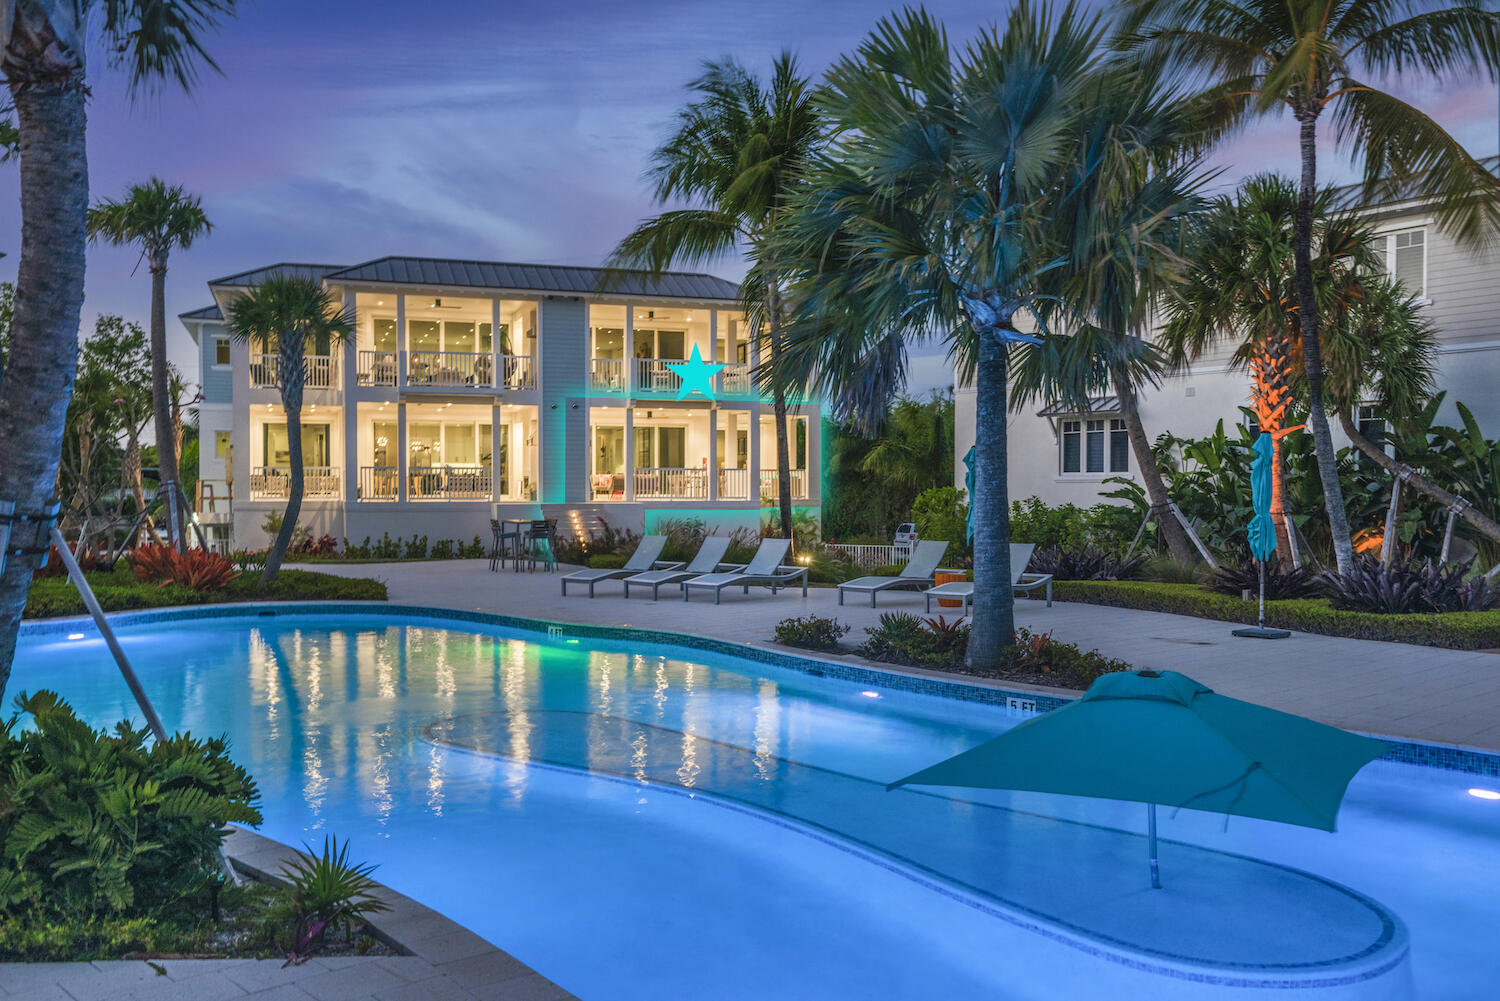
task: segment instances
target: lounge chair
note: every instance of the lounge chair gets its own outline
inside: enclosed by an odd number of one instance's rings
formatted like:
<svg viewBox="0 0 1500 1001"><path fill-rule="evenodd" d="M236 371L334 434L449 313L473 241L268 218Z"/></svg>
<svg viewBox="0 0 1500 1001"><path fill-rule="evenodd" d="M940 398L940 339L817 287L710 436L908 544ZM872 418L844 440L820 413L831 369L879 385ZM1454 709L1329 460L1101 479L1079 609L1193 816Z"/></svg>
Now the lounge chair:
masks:
<svg viewBox="0 0 1500 1001"><path fill-rule="evenodd" d="M667 584L680 583L688 579L717 571L727 551L731 540L725 536L708 536L704 540L698 552L690 563L676 569L650 570L624 579L625 595L629 597L631 586L650 587L653 601L658 599L660 587Z"/></svg>
<svg viewBox="0 0 1500 1001"><path fill-rule="evenodd" d="M1045 587L1046 607L1052 607L1052 574L1030 573L1024 572L1035 546L1031 544L1011 544L1012 586L1015 592L1026 593L1038 587ZM967 613L973 599L973 581L947 583L924 591L926 611L931 612L933 598L963 598L963 612Z"/></svg>
<svg viewBox="0 0 1500 1001"><path fill-rule="evenodd" d="M727 587L741 586L748 595L749 585L769 585L774 595L779 588L790 586L800 578L803 596L807 595L807 567L782 566L781 562L790 547L790 539L765 538L761 543L750 563L742 569L729 572L709 573L683 582L683 597L686 602L695 588L713 591L716 605L720 603L722 590Z"/></svg>
<svg viewBox="0 0 1500 1001"><path fill-rule="evenodd" d="M609 580L626 578L658 567L660 555L666 541L666 536L655 535L644 537L626 564L622 568L608 569L583 569L562 577L562 594L566 596L568 583L587 584L590 598L594 597L595 588L598 583ZM682 563L664 563L659 567L665 569L679 567Z"/></svg>
<svg viewBox="0 0 1500 1001"><path fill-rule="evenodd" d="M877 576L861 577L838 585L838 604L843 605L846 590L861 593L869 593L871 607L875 607L877 594L881 591L898 588L912 588L925 589L933 584L935 573L950 543L940 540L918 541L901 573L897 577Z"/></svg>

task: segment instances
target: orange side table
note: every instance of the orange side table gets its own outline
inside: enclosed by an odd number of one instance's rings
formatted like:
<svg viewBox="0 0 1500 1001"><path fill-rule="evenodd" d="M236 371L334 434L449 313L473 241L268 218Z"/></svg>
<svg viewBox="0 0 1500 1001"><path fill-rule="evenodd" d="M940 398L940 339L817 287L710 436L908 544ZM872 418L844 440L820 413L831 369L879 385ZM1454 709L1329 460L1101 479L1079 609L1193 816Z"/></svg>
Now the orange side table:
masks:
<svg viewBox="0 0 1500 1001"><path fill-rule="evenodd" d="M965 581L967 576L965 572L944 571L934 574L935 586L953 582L960 582ZM962 598L938 598L938 606L948 608L962 608L964 603Z"/></svg>

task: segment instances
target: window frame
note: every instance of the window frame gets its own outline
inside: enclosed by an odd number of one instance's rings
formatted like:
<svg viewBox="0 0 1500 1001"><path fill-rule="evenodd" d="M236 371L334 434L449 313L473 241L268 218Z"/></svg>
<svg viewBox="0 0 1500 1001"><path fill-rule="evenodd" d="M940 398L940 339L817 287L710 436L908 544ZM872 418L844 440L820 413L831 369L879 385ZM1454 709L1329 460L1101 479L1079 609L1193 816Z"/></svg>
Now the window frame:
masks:
<svg viewBox="0 0 1500 1001"><path fill-rule="evenodd" d="M230 337L226 334L211 334L214 352L210 367L217 370L224 370L232 367L232 349L230 345ZM222 362L218 360L220 355L221 348L225 358Z"/></svg>
<svg viewBox="0 0 1500 1001"><path fill-rule="evenodd" d="M1431 303L1430 286L1430 252L1431 244L1427 237L1430 233L1431 226L1424 220L1421 224L1402 226L1381 231L1378 235L1384 239L1383 257L1386 276L1393 280L1397 280L1397 240L1399 236L1415 233L1422 234L1422 252L1421 289L1414 292L1411 300L1418 305L1426 305Z"/></svg>
<svg viewBox="0 0 1500 1001"><path fill-rule="evenodd" d="M1121 417L1111 413L1078 414L1059 415L1057 427L1057 476L1059 480L1101 480L1108 477L1131 474L1131 453L1127 430ZM1094 434L1101 438L1100 465L1099 469L1090 469L1089 441ZM1124 468L1115 468L1113 444L1116 435L1125 435ZM1069 436L1077 436L1077 469L1069 469L1067 449Z"/></svg>

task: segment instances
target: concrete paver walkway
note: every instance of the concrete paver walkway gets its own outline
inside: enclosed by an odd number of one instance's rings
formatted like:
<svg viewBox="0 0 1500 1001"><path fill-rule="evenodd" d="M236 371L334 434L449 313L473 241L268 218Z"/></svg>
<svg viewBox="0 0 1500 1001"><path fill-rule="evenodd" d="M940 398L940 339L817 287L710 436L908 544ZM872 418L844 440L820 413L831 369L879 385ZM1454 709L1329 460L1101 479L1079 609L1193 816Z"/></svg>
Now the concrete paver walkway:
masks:
<svg viewBox="0 0 1500 1001"><path fill-rule="evenodd" d="M1264 641L1232 637L1230 624L1184 616L1075 603L1017 602L1017 623L1146 668L1180 670L1222 693L1352 729L1410 739L1448 743L1500 751L1500 655L1296 633L1288 640ZM887 592L875 610L858 596L839 607L833 588L785 591L773 598L767 589L725 590L721 606L701 597L685 604L675 588L663 589L659 602L639 594L627 601L618 582L602 584L594 600L577 593L562 598L557 573L489 572L486 560L320 565L316 569L346 576L372 576L387 582L392 602L493 612L557 621L663 629L770 647L775 624L786 617L813 614L832 616L854 627L845 642L852 646L884 611L922 612L923 600L914 592ZM952 618L960 610L936 610Z"/></svg>

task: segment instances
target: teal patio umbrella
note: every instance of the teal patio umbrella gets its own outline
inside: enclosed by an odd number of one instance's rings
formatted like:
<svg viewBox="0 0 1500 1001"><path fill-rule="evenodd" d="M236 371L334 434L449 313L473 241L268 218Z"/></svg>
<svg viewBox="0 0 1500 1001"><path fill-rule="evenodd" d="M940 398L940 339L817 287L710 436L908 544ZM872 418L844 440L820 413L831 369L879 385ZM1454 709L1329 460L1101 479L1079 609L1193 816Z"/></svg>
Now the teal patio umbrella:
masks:
<svg viewBox="0 0 1500 1001"><path fill-rule="evenodd" d="M974 507L975 471L974 467L975 449L972 445L965 455L964 462L966 467L965 484L967 502L966 517L966 543L972 547L974 535Z"/></svg>
<svg viewBox="0 0 1500 1001"><path fill-rule="evenodd" d="M1250 550L1258 565L1259 577L1258 626L1231 630L1234 636L1271 639L1282 639L1290 636L1290 631L1266 628L1264 620L1266 561L1274 556L1277 544L1274 520L1270 514L1273 472L1272 467L1274 452L1273 439L1269 433L1261 432L1251 447L1254 455L1251 465L1252 502L1254 514L1247 527L1247 534Z"/></svg>
<svg viewBox="0 0 1500 1001"><path fill-rule="evenodd" d="M887 790L910 784L1020 790L1147 803L1149 864L1153 888L1160 888L1155 804L1263 819L1331 831L1348 784L1361 767L1382 755L1389 745L1300 717L1217 694L1191 678L1172 671L1116 672L1100 677L1078 701L1025 722L997 738L892 783Z"/></svg>

